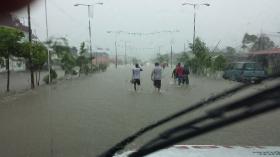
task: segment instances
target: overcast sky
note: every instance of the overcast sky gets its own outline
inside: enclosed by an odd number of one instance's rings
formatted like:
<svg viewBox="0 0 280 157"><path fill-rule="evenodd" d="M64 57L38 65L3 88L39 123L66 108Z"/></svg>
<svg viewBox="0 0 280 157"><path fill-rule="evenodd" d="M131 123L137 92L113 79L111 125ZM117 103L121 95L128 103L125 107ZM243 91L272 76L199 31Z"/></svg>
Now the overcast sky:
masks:
<svg viewBox="0 0 280 157"><path fill-rule="evenodd" d="M177 52L183 51L184 42L188 43L192 41L193 31L193 8L190 6L182 6L182 2L201 3L210 3L211 7L202 6L197 9L197 19L196 23L197 29L197 34L209 47L213 48L221 40L219 48L230 46L240 48L242 38L245 32L256 34L265 33L270 34L272 39L278 44L280 37L275 36L275 33L280 31L280 0L207 0L203 1L193 0L102 0L98 1L88 0L47 0L49 27L49 37L68 37L70 45L77 46L83 41L89 42L88 31L88 20L87 7L76 7L72 6L76 3L92 4L98 2L103 2L105 5L95 5L92 22L93 40L94 49L98 48L109 48L112 54L114 54L114 41L118 40L118 50L120 55L124 54L124 41L127 41L128 49L128 55L147 59L155 56L157 52L166 53L170 51L170 44L173 43L174 51ZM44 0L38 0L32 5L31 16L33 30L42 41L46 39ZM170 30L171 31L178 30L181 32L155 34L142 36L136 35L121 34L117 36L113 34L108 34L109 29L111 31L120 31L143 33L148 33L158 31ZM24 9L15 13L24 21L26 21L26 10Z"/></svg>

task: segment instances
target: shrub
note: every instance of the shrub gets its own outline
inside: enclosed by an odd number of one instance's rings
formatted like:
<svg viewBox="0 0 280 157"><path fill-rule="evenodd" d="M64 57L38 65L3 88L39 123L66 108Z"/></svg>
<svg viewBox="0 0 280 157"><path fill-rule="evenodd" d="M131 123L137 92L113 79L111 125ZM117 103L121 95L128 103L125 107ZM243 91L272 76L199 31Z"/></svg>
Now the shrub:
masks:
<svg viewBox="0 0 280 157"><path fill-rule="evenodd" d="M108 64L100 64L99 67L100 70L104 72L104 70L105 72L108 66Z"/></svg>
<svg viewBox="0 0 280 157"><path fill-rule="evenodd" d="M50 77L51 81L57 78L57 74L55 70L51 69L50 73L51 75L51 79ZM46 75L43 79L43 81L47 84L49 84L49 75Z"/></svg>

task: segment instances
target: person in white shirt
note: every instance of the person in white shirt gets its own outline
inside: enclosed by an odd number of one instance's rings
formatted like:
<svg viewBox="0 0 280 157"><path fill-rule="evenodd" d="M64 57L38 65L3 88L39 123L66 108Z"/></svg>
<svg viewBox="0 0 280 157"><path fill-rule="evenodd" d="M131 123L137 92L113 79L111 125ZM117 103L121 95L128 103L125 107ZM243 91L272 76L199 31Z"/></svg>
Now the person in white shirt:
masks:
<svg viewBox="0 0 280 157"><path fill-rule="evenodd" d="M155 63L155 67L152 72L151 74L151 78L154 84L154 86L158 91L159 92L160 92L161 86L162 73L162 69L159 64L160 63Z"/></svg>
<svg viewBox="0 0 280 157"><path fill-rule="evenodd" d="M134 84L134 88L135 92L137 89L137 85L140 86L141 85L140 78L140 72L143 71L142 68L139 67L139 64L135 64L135 68L132 69L132 83Z"/></svg>

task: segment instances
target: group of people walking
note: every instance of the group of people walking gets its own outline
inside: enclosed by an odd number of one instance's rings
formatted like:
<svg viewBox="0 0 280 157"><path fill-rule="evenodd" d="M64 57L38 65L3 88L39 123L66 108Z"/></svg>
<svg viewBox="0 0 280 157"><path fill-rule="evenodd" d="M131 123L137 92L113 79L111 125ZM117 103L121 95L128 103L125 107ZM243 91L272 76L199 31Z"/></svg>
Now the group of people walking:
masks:
<svg viewBox="0 0 280 157"><path fill-rule="evenodd" d="M172 74L172 78L174 78L175 82L178 82L179 87L181 84L185 84L187 85L189 84L189 80L188 76L190 72L189 73L189 68L186 64L183 66L182 67L181 63L178 63L176 67L173 71Z"/></svg>
<svg viewBox="0 0 280 157"><path fill-rule="evenodd" d="M189 71L189 67L188 69L187 65L181 66L181 65L179 62L176 67L173 71L172 74L172 79L173 77L175 81L178 82L178 85L185 84L189 84L189 78L188 80ZM155 67L153 69L151 73L151 79L155 88L159 93L161 88L162 72L163 70L159 63L155 63ZM135 66L132 70L132 77L131 82L134 86L134 90L137 91L139 86L141 85L140 76L141 71L143 71L143 69L138 65L140 64L135 64Z"/></svg>
<svg viewBox="0 0 280 157"><path fill-rule="evenodd" d="M152 71L151 75L151 79L153 82L153 84L156 90L159 92L161 88L162 71L162 69L159 63L155 63L155 66L153 70ZM132 70L132 77L131 82L134 86L134 90L137 91L138 86L142 85L141 84L140 77L140 72L144 70L141 68L140 68L139 64L135 64L135 66Z"/></svg>

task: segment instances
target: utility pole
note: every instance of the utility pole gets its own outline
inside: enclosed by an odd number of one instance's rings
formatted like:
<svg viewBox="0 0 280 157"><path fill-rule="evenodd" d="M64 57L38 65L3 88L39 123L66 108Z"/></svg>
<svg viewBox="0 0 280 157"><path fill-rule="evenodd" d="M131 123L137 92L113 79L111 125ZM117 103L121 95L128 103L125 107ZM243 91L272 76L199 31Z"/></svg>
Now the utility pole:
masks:
<svg viewBox="0 0 280 157"><path fill-rule="evenodd" d="M196 30L196 5L193 5L194 9L194 20L193 25L194 23L193 37L193 53L195 53L195 44Z"/></svg>
<svg viewBox="0 0 280 157"><path fill-rule="evenodd" d="M117 50L117 41L115 41L115 66L117 70L118 63Z"/></svg>
<svg viewBox="0 0 280 157"><path fill-rule="evenodd" d="M127 51L126 53L127 49L127 42L125 40L125 65L127 65Z"/></svg>
<svg viewBox="0 0 280 157"><path fill-rule="evenodd" d="M170 65L172 69L173 59L173 48L171 44L171 58L170 56L171 60L170 58Z"/></svg>
<svg viewBox="0 0 280 157"><path fill-rule="evenodd" d="M203 6L201 5L208 6L209 8L210 4L206 3L198 4L188 3L184 3L181 5L185 6L183 5L189 5L193 6L194 10L194 14L193 25L193 52L195 52L195 44L196 30L196 7L199 6Z"/></svg>
<svg viewBox="0 0 280 157"><path fill-rule="evenodd" d="M47 0L45 0L45 17L46 31L46 40L47 42L49 38L48 25L48 20L47 5ZM48 75L49 85L51 82L51 62L50 64L51 60L50 52L49 48L47 49L48 53L48 67L49 77Z"/></svg>
<svg viewBox="0 0 280 157"><path fill-rule="evenodd" d="M90 21L91 17L90 8L91 6L93 10L95 4L96 5L103 5L103 3L96 3L94 4L74 4L74 6L86 6L88 10L88 21L89 25L88 30L89 28L89 36L90 46L90 50L91 66L91 72L93 68L92 57L93 59L92 50L92 38L91 23L91 19ZM97 51L95 56L96 62L96 66L98 65L97 58ZM99 71L99 66L98 69Z"/></svg>
<svg viewBox="0 0 280 157"><path fill-rule="evenodd" d="M88 17L89 21L88 20L89 24L89 28L88 26L89 30L89 34L90 46L90 51L91 65L91 72L93 68L92 57L93 59L92 52L92 40L91 31L91 27L90 12L90 5L87 5L88 9L88 15L89 19ZM97 59L97 55L96 58L94 59Z"/></svg>
<svg viewBox="0 0 280 157"><path fill-rule="evenodd" d="M34 89L34 73L33 68L32 57L33 53L32 52L31 47L29 47L30 54L29 59L30 68L31 82L31 89ZM28 29L29 39L29 43L32 44L32 32L31 25L30 10L30 2L27 7L28 19Z"/></svg>

